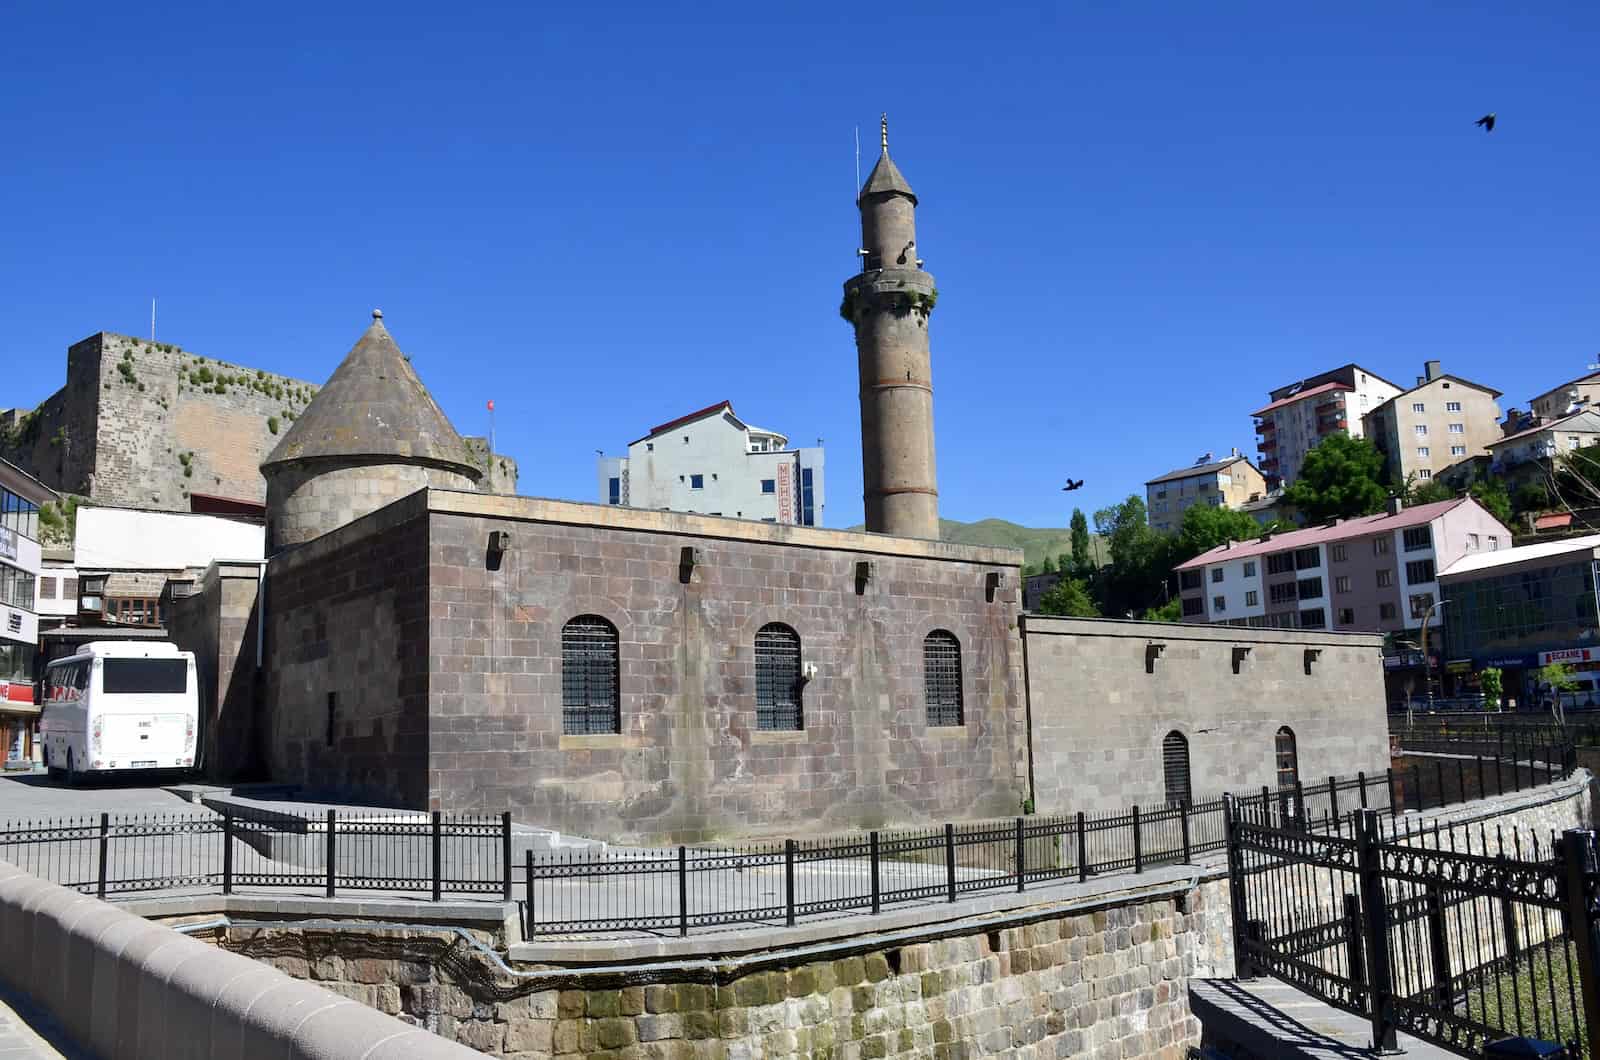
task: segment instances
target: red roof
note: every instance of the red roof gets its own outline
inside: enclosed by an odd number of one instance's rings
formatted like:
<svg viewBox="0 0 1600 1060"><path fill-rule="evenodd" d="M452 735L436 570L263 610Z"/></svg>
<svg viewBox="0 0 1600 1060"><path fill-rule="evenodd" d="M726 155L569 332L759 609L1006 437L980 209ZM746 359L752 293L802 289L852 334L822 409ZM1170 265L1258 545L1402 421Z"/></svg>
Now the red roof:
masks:
<svg viewBox="0 0 1600 1060"><path fill-rule="evenodd" d="M1211 563L1241 559L1396 530L1427 523L1460 505L1475 502L1469 496L1405 509L1395 515L1381 514L1347 519L1333 526L1320 525L1310 528L1274 534L1267 540L1254 539L1235 543L1231 547L1219 546L1175 567L1179 570L1202 568Z"/></svg>
<svg viewBox="0 0 1600 1060"><path fill-rule="evenodd" d="M1537 516L1534 524L1536 530L1541 530L1563 528L1570 526L1573 521L1573 515L1569 513L1548 513Z"/></svg>
<svg viewBox="0 0 1600 1060"><path fill-rule="evenodd" d="M654 427L644 436L629 443L631 445L711 414L720 412L724 409L732 413L731 401L725 399L717 403Z"/></svg>
<svg viewBox="0 0 1600 1060"><path fill-rule="evenodd" d="M1259 416L1276 409L1311 397L1334 391L1349 391L1353 389L1350 385L1336 381L1323 384L1297 393L1278 400L1252 413L1253 416Z"/></svg>

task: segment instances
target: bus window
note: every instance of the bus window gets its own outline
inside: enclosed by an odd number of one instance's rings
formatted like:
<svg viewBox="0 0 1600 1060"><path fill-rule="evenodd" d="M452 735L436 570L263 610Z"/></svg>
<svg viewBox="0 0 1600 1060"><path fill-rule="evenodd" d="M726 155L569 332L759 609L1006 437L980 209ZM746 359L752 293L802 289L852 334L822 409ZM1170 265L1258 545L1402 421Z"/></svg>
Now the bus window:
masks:
<svg viewBox="0 0 1600 1060"><path fill-rule="evenodd" d="M188 662L182 659L136 658L105 658L103 662L102 687L105 694L182 694L187 692Z"/></svg>

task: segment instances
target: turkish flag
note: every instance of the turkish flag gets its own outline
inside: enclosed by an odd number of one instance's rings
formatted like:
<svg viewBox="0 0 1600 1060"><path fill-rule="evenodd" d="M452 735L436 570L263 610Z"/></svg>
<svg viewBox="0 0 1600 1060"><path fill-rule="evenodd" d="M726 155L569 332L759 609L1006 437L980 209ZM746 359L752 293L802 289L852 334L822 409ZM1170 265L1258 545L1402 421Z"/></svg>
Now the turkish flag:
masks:
<svg viewBox="0 0 1600 1060"><path fill-rule="evenodd" d="M492 399L487 402L487 407L488 411L493 412L495 405Z"/></svg>

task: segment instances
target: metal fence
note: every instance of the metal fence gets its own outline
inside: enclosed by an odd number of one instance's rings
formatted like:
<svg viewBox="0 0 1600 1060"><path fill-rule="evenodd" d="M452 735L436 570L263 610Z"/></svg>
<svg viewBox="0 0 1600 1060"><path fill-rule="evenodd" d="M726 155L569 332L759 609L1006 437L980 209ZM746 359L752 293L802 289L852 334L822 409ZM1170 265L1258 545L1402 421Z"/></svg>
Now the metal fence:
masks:
<svg viewBox="0 0 1600 1060"><path fill-rule="evenodd" d="M148 892L233 891L235 887L290 889L333 897L344 891L375 891L428 894L436 902L445 894L484 894L511 901L513 881L511 814L494 816L406 813L351 814L332 811L308 816L278 812L262 815L115 815L15 822L0 832L0 857L36 876L101 898Z"/></svg>
<svg viewBox="0 0 1600 1060"><path fill-rule="evenodd" d="M1571 832L1543 841L1472 826L1421 832L1396 826L1370 810L1335 819L1333 828L1315 832L1277 808L1237 803L1230 805L1228 854L1237 961L1240 976L1271 975L1372 1022L1374 1044L1391 1049L1400 1030L1466 1056L1481 1056L1487 1043L1507 1036L1529 1036L1564 1045L1572 1058L1590 1056L1600 1018L1594 926L1600 922L1600 876L1596 871L1594 832Z"/></svg>

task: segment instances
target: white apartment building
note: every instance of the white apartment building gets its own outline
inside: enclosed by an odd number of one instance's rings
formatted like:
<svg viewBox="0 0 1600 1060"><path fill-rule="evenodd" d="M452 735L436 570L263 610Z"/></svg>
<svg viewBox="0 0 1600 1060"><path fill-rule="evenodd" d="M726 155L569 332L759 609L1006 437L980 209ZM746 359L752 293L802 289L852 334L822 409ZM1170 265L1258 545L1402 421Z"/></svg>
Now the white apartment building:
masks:
<svg viewBox="0 0 1600 1060"><path fill-rule="evenodd" d="M0 459L0 763L32 760L39 708L33 689L37 666L38 622L36 584L42 560L38 526L38 507L57 498L53 491L13 464Z"/></svg>
<svg viewBox="0 0 1600 1060"><path fill-rule="evenodd" d="M1307 452L1330 434L1344 433L1354 437L1363 437L1362 416L1403 392L1401 387L1353 363L1270 391L1268 404L1254 412L1256 433L1261 437L1256 449L1262 454L1258 464L1271 491L1293 483Z"/></svg>
<svg viewBox="0 0 1600 1060"><path fill-rule="evenodd" d="M1530 405L1532 415L1546 421L1557 419L1594 404L1600 397L1600 372L1594 372L1563 384L1532 399Z"/></svg>
<svg viewBox="0 0 1600 1060"><path fill-rule="evenodd" d="M597 462L599 494L602 503L802 525L824 525L824 463L822 446L790 448L788 436L748 424L737 417L730 402L724 401L654 427L644 436L629 443L626 457L600 456Z"/></svg>
<svg viewBox="0 0 1600 1060"><path fill-rule="evenodd" d="M1491 458L1491 471L1519 484L1528 480L1542 480L1558 456L1600 442L1600 412L1586 407L1575 413L1540 424L1490 443L1487 448Z"/></svg>

